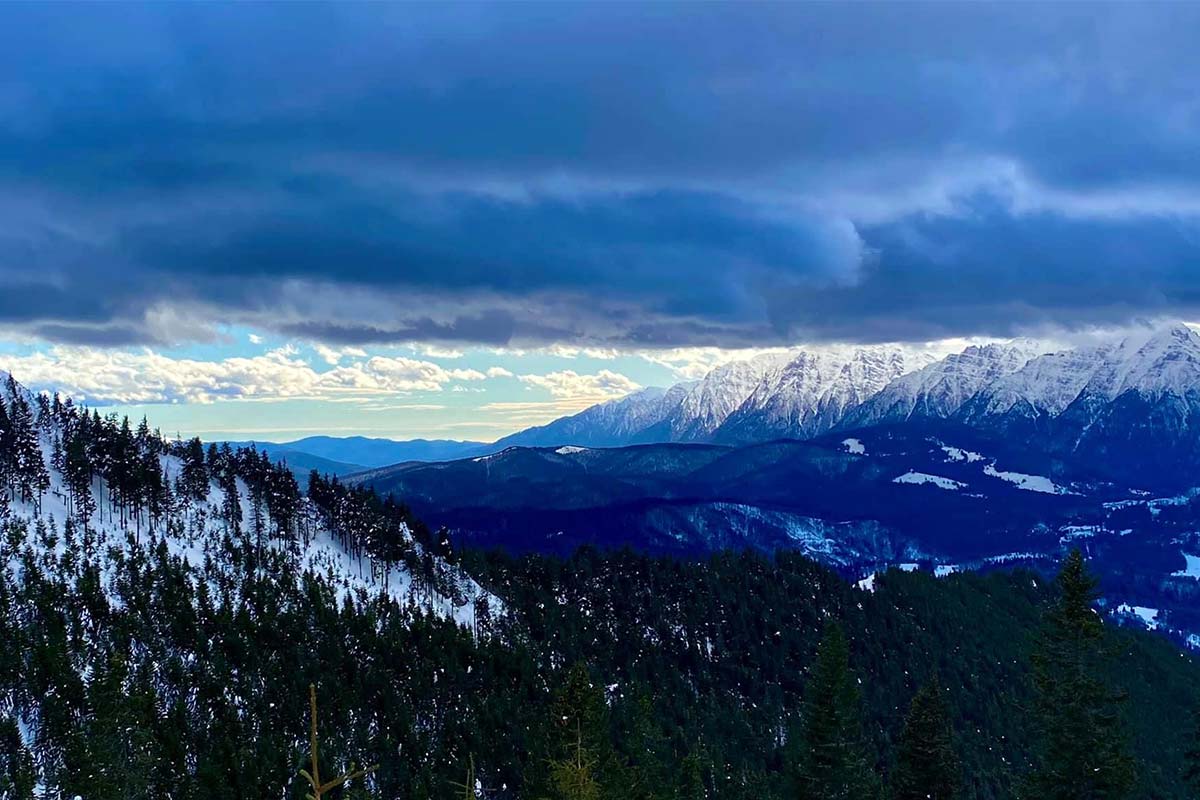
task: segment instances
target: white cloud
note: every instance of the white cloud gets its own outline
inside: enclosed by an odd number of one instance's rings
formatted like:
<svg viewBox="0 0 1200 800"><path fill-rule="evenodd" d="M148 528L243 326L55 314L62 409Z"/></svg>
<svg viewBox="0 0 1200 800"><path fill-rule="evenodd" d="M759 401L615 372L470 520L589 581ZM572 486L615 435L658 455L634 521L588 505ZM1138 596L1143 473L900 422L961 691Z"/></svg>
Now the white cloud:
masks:
<svg viewBox="0 0 1200 800"><path fill-rule="evenodd" d="M544 401L533 401L493 402L482 405L479 410L484 413L500 415L510 427L507 432L512 432L512 429L544 424L562 416L574 414L594 404L594 399L584 398Z"/></svg>
<svg viewBox="0 0 1200 800"><path fill-rule="evenodd" d="M333 401L384 397L415 392L438 392L456 381L481 381L487 376L475 370L447 370L434 363L408 358L378 356L337 365L321 373L298 356L295 347L279 348L255 357L233 357L214 362L168 357L149 350L126 352L93 348L57 346L43 352L0 359L0 366L13 372L16 377L31 388L57 390L88 403L208 403L223 399L271 400L314 399ZM339 362L351 352L342 350Z"/></svg>
<svg viewBox="0 0 1200 800"><path fill-rule="evenodd" d="M443 347L431 344L422 344L412 347L413 350L424 356L432 358L455 359L460 358L464 355L463 351L456 349Z"/></svg>
<svg viewBox="0 0 1200 800"><path fill-rule="evenodd" d="M510 370L497 366L492 366L486 371L487 377L491 378L510 377L514 376Z"/></svg>
<svg viewBox="0 0 1200 800"><path fill-rule="evenodd" d="M745 360L764 354L774 352L783 352L788 348L753 348L731 349L711 347L681 347L664 349L640 351L638 354L642 359L669 369L679 378L685 380L696 380L702 378L715 367L731 362Z"/></svg>
<svg viewBox="0 0 1200 800"><path fill-rule="evenodd" d="M572 359L582 356L600 360L612 360L621 355L621 351L613 348L587 347L579 347L560 344L556 344L540 349L549 355L564 358Z"/></svg>
<svg viewBox="0 0 1200 800"><path fill-rule="evenodd" d="M542 375L530 374L519 375L519 380L529 385L545 389L554 397L593 402L598 402L624 396L643 387L624 375L608 370L602 370L594 374L579 374L571 369Z"/></svg>
<svg viewBox="0 0 1200 800"><path fill-rule="evenodd" d="M367 356L366 352L360 348L354 347L332 348L318 342L312 344L314 351L327 363L334 366L338 365L344 358L351 357L363 358Z"/></svg>
<svg viewBox="0 0 1200 800"><path fill-rule="evenodd" d="M250 343L257 345L263 343L263 337L256 334L250 333L247 337Z"/></svg>

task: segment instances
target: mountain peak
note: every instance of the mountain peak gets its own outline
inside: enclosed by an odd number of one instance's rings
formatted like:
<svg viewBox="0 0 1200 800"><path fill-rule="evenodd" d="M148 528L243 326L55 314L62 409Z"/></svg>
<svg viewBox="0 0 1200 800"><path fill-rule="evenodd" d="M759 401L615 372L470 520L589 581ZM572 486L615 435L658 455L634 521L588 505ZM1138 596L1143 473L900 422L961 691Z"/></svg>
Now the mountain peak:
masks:
<svg viewBox="0 0 1200 800"><path fill-rule="evenodd" d="M1143 348L1153 345L1161 347L1178 346L1182 345L1196 347L1200 347L1200 337L1192 327L1181 321L1174 321L1160 326L1154 329Z"/></svg>
<svg viewBox="0 0 1200 800"><path fill-rule="evenodd" d="M924 366L932 361L932 356L903 346L893 345L845 346L797 350L791 360L768 372L754 390L715 432L717 441L741 442L788 437L804 438L826 432L839 422L848 410L865 401L899 376Z"/></svg>
<svg viewBox="0 0 1200 800"><path fill-rule="evenodd" d="M945 418L953 414L977 393L998 380L1017 371L1047 348L1041 343L1027 339L1018 339L1010 342L975 345L896 378L875 395L848 414L839 426L847 429L885 422L898 422L913 418Z"/></svg>
<svg viewBox="0 0 1200 800"><path fill-rule="evenodd" d="M1111 353L1111 366L1098 372L1097 377L1090 389L1104 391L1111 399L1131 389L1153 395L1172 393L1182 396L1200 385L1200 336L1183 322L1172 322L1156 328L1145 335L1130 335Z"/></svg>

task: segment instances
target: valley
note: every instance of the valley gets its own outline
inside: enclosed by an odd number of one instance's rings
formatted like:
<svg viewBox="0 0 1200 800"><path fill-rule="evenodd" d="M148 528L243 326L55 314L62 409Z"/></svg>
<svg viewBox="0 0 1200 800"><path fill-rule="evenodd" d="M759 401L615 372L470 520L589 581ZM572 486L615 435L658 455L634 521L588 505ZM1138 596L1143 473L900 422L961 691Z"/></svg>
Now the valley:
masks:
<svg viewBox="0 0 1200 800"><path fill-rule="evenodd" d="M903 562L931 571L1026 566L1049 570L1069 547L1082 547L1100 571L1109 603L1157 609L1154 627L1188 643L1200 628L1199 583L1187 570L1189 554L1200 549L1200 415L1200 336L1180 323L1086 349L1046 353L1029 341L974 347L882 382L862 366L868 354L854 350L838 369L814 369L802 394L798 375L818 361L772 355L745 366L720 367L704 380L657 393L647 391L499 441L480 456L430 463L414 462L350 474L346 481L396 495L463 545L568 555L580 544L695 557L724 549L797 550L855 579ZM757 408L802 407L811 411L793 415L791 426L767 425L760 443L726 444L714 407L748 420ZM768 372L753 390L745 375ZM735 388L721 394L732 374ZM772 392L784 398L763 403Z"/></svg>

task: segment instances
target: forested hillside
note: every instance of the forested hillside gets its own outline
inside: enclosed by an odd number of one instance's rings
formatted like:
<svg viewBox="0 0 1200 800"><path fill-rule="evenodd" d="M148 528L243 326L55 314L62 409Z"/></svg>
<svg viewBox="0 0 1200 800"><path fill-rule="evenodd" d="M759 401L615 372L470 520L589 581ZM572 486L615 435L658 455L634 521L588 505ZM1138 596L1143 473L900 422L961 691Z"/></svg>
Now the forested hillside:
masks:
<svg viewBox="0 0 1200 800"><path fill-rule="evenodd" d="M1082 562L1071 559L1057 584L1028 571L947 577L887 572L866 592L799 555L720 554L702 562L582 549L568 559L455 551L396 502L315 475L303 492L288 469L253 451L166 440L151 429L26 393L9 382L0 404L0 796L85 798L303 797L309 752L308 684L315 684L320 701L321 772L330 776L356 763L380 765L369 777L325 797L607 799L907 797L1183 797L1200 669L1168 641L1101 622ZM1082 773L1104 794L1055 794L1053 790Z"/></svg>

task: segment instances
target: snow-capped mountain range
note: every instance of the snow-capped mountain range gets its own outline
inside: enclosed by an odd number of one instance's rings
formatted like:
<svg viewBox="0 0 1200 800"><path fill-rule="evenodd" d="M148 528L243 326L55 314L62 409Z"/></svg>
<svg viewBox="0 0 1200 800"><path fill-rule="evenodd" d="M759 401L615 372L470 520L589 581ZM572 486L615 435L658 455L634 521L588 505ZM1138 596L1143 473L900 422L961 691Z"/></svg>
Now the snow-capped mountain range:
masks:
<svg viewBox="0 0 1200 800"><path fill-rule="evenodd" d="M807 438L821 434L835 427L848 412L883 390L895 379L929 364L931 356L900 347L872 346L868 347L836 347L817 350L800 350L790 359L775 368L767 370L747 398L728 414L723 422L715 428L713 438L721 442L735 444L782 438Z"/></svg>
<svg viewBox="0 0 1200 800"><path fill-rule="evenodd" d="M1059 349L1028 339L972 347L940 359L903 345L847 346L797 349L719 366L698 382L680 383L668 389L649 389L502 439L497 445L557 445L614 446L654 442L706 442L744 444L782 438L809 439L829 432L913 421L949 421L991 431L1042 430L1062 450L1086 450L1102 439L1127 438L1129 431L1175 437L1194 430L1200 411L1200 336L1184 323L1174 323L1112 341L1081 348ZM1183 437L1184 450L1196 450L1195 436Z"/></svg>

